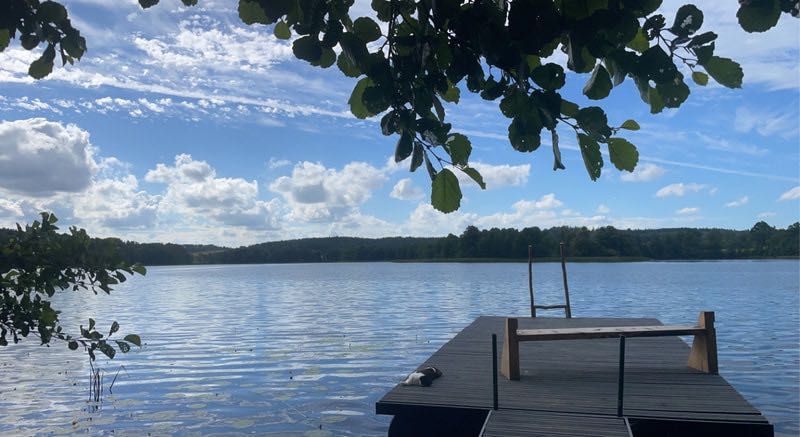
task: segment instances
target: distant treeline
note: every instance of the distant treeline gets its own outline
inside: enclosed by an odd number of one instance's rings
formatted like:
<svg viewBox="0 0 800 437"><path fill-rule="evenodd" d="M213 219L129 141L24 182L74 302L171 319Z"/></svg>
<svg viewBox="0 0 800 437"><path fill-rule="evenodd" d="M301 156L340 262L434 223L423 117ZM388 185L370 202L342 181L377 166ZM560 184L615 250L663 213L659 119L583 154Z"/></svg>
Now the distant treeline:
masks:
<svg viewBox="0 0 800 437"><path fill-rule="evenodd" d="M120 257L128 261L151 265L251 263L273 263L422 260L428 261L481 259L488 260L526 259L529 244L533 245L535 258L553 258L559 256L559 243L564 241L567 256L571 258L611 258L664 260L685 259L717 259L797 257L800 251L800 223L795 223L785 229L777 229L762 221L746 231L686 228L639 230L620 230L609 226L591 230L584 227L557 227L546 229L531 227L520 230L493 228L485 231L469 225L460 236L452 235L438 238L419 238L397 237L373 239L345 237L312 238L262 243L238 248L227 248L210 245L186 245L154 243L139 243L114 239L104 239L117 245ZM0 230L0 241L12 235L11 230Z"/></svg>

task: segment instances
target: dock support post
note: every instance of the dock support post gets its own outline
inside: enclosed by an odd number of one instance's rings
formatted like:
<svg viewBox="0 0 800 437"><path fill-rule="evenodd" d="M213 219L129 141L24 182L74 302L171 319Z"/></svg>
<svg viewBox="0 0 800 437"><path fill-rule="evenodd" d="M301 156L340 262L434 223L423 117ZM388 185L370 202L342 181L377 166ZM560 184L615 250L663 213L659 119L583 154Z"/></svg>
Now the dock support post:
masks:
<svg viewBox="0 0 800 437"><path fill-rule="evenodd" d="M531 317L534 318L536 317L536 310L534 300L533 284L532 267L532 261L533 263L532 256L533 256L532 251L532 245L528 245L528 273L529 275L528 280L530 300L530 305Z"/></svg>
<svg viewBox="0 0 800 437"><path fill-rule="evenodd" d="M619 362L618 385L617 413L618 418L623 416L624 381L625 353L625 343L626 337L623 335L620 336L619 351Z"/></svg>
<svg viewBox="0 0 800 437"><path fill-rule="evenodd" d="M569 292L565 259L565 246L564 242L560 242L560 248L561 264L563 280L565 296L565 312L566 318L571 318L571 308Z"/></svg>
<svg viewBox="0 0 800 437"><path fill-rule="evenodd" d="M492 337L492 367L493 389L493 409L498 411L498 377L497 358L498 360L497 351L497 336L493 332Z"/></svg>
<svg viewBox="0 0 800 437"><path fill-rule="evenodd" d="M508 380L520 380L519 355L519 341L517 336L518 322L517 318L506 318L505 325L504 343L503 347L501 363L501 372Z"/></svg>
<svg viewBox="0 0 800 437"><path fill-rule="evenodd" d="M688 366L707 373L718 374L718 366L716 336L714 324L715 320L715 315L713 311L702 311L699 316L698 321L698 326L705 329L704 333L699 335L695 335L693 340L692 347L688 361Z"/></svg>

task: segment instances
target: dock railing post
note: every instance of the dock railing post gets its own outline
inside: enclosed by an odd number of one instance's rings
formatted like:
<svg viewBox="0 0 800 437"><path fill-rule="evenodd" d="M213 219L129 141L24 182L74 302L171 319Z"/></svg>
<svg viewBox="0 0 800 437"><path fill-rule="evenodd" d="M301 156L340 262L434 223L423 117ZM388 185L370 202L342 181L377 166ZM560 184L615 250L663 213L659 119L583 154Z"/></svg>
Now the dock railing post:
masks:
<svg viewBox="0 0 800 437"><path fill-rule="evenodd" d="M563 280L565 296L565 312L566 318L571 318L571 308L567 275L565 259L565 246L564 242L560 242L560 248L561 264Z"/></svg>
<svg viewBox="0 0 800 437"><path fill-rule="evenodd" d="M493 409L498 411L498 373L497 362L498 358L497 353L497 337L494 332L492 335L492 362L493 394Z"/></svg>
<svg viewBox="0 0 800 437"><path fill-rule="evenodd" d="M528 273L529 275L528 280L530 300L530 305L531 317L534 318L536 317L536 311L534 299L533 283L532 268L532 264L533 260L532 259L533 255L532 250L532 245L528 245Z"/></svg>
<svg viewBox="0 0 800 437"><path fill-rule="evenodd" d="M624 385L624 378L625 356L625 343L626 337L623 335L620 336L619 351L619 363L618 386L617 413L618 418L623 416L623 407Z"/></svg>

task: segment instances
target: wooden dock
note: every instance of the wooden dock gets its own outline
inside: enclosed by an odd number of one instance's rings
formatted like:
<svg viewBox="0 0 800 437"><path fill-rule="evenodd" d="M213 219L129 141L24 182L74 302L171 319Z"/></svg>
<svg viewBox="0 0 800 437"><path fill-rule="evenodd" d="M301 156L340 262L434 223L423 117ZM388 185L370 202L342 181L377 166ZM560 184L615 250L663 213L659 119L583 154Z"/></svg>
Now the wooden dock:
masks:
<svg viewBox="0 0 800 437"><path fill-rule="evenodd" d="M711 435L773 436L772 425L720 375L704 373L686 366L690 347L678 337L629 338L626 342L623 417L617 417L619 339L605 339L529 342L520 345L521 378L517 382L498 377L498 410L493 410L492 353L491 333L503 339L505 318L484 316L477 319L444 345L423 364L435 366L445 373L429 387L398 385L376 403L376 413L396 416L390 433L424 435L429 428L441 436L446 427L460 425L458 433L464 435L466 423L481 423L471 434L490 436L536 435L606 435L610 436ZM655 319L588 318L520 318L519 329L553 329L620 326L662 325ZM498 340L498 361L502 348L502 340Z"/></svg>

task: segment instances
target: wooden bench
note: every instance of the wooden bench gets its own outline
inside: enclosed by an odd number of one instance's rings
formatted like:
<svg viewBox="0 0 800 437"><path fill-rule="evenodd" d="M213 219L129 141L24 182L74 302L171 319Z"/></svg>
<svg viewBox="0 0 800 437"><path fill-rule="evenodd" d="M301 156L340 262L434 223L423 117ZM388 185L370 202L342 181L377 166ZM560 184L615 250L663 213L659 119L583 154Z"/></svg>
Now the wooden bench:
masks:
<svg viewBox="0 0 800 437"><path fill-rule="evenodd" d="M506 318L504 344L501 361L501 373L510 380L520 380L519 343L527 341L541 341L587 339L631 337L679 336L694 335L693 342L688 361L688 366L707 373L718 374L716 335L714 327L714 312L704 312L700 313L697 325L662 325L640 326L602 327L552 329L518 329L518 320L514 318Z"/></svg>

